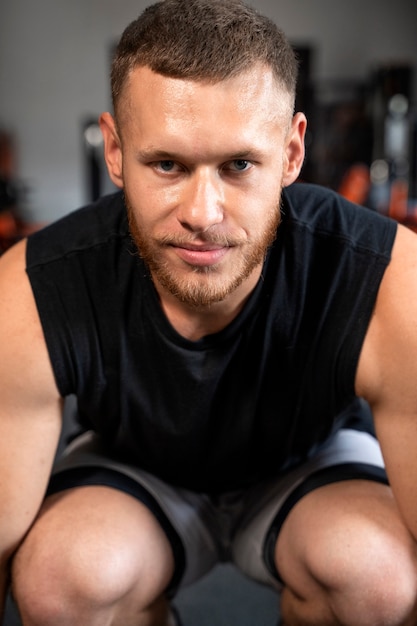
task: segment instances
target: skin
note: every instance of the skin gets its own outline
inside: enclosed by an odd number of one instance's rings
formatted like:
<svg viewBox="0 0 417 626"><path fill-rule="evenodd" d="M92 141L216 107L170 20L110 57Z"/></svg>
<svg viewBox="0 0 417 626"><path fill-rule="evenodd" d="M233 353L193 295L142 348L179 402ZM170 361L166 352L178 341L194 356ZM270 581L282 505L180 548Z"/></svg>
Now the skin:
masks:
<svg viewBox="0 0 417 626"><path fill-rule="evenodd" d="M128 78L117 124L107 112L101 118L107 164L112 180L126 191L134 234L140 242L149 241L146 252L163 310L176 330L191 340L222 329L238 314L261 275L263 253L271 225L277 223L280 192L298 177L304 155L305 116L290 116L289 97L276 86L268 69L258 66L226 82L211 84L183 81L156 75L147 68L136 68ZM0 344L0 465L3 486L0 492L0 550L3 566L29 530L13 561L13 586L26 625L87 624L91 626L156 626L169 624L164 591L175 567L169 544L150 512L134 498L105 487L74 488L48 499L31 527L40 506L55 452L60 428L60 402L33 298L24 268L25 242L21 242L0 260L0 326L5 338ZM370 402L393 490L367 481L350 481L317 489L301 500L289 514L276 545L276 564L284 581L282 612L286 625L411 626L416 623L416 572L417 502L415 441L417 434L417 237L400 226L390 266L385 274L357 368L356 391Z"/></svg>
<svg viewBox="0 0 417 626"><path fill-rule="evenodd" d="M21 541L34 519L41 505L57 447L61 426L62 402L56 387L35 304L25 270L25 241L18 244L0 259L0 317L1 331L4 335L0 348L0 483L0 617L2 610L5 588L8 578L8 560Z"/></svg>
<svg viewBox="0 0 417 626"><path fill-rule="evenodd" d="M399 507L407 525L415 538L417 538L417 486L414 479L417 463L414 444L417 439L417 389L415 382L417 375L417 304L417 250L416 235L400 225L394 247L391 262L384 276L379 293L373 317L363 347L357 373L356 389L358 394L368 399L373 410L378 439L381 444L391 484Z"/></svg>
<svg viewBox="0 0 417 626"><path fill-rule="evenodd" d="M292 510L285 523L276 546L276 563L286 585L282 594L282 611L286 626L330 625L349 624L357 626L372 624L414 626L417 622L417 578L416 555L417 521L417 457L415 451L417 436L417 279L417 241L414 233L400 225L392 252L392 259L382 281L374 311L361 352L356 375L356 392L370 403L377 435L385 461L391 488L365 481L351 481L318 489L301 500Z"/></svg>
<svg viewBox="0 0 417 626"><path fill-rule="evenodd" d="M299 113L292 120L289 95L278 88L270 70L257 65L242 75L213 85L164 77L145 67L136 68L130 75L118 125L110 114L103 114L100 121L105 143L105 154L112 181L124 189L128 204L132 231L150 267L163 309L174 327L187 338L194 339L221 329L236 316L259 279L266 248L273 238L278 223L281 188L292 183L298 176L304 157L305 116Z"/></svg>

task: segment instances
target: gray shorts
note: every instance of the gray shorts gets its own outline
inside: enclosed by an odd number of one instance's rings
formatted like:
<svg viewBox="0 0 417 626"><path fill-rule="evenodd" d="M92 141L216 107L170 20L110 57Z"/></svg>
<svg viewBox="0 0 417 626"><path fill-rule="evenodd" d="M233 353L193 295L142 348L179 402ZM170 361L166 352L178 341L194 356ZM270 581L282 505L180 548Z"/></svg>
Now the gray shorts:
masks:
<svg viewBox="0 0 417 626"><path fill-rule="evenodd" d="M99 484L117 488L137 498L151 509L167 534L174 552L176 570L170 589L172 593L181 586L189 585L205 574L219 561L231 561L245 574L261 583L271 585L279 590L281 584L274 563L274 548L281 526L289 512L299 499L316 488L337 481L351 479L365 479L386 482L384 466L379 446L375 438L364 432L344 428L324 444L310 460L270 481L259 484L252 488L223 494L215 497L172 486L135 466L119 463L104 453L98 436L89 431L73 441L56 464L47 494L78 486Z"/></svg>

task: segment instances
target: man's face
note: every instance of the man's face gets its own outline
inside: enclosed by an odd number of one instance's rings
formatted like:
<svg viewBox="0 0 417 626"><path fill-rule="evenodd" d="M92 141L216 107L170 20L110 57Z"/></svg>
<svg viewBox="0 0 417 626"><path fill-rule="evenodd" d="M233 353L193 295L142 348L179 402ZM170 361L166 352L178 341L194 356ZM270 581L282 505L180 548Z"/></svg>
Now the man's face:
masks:
<svg viewBox="0 0 417 626"><path fill-rule="evenodd" d="M141 255L148 265L160 295L168 293L190 306L201 308L224 300L238 290L245 291L245 284L252 286L259 277L266 250L273 240L280 220L280 198L282 185L291 183L295 176L287 174L294 149L289 139L294 132L291 121L289 96L278 88L270 70L259 66L226 81L211 84L165 77L141 66L132 72L125 88L125 98L119 110L118 135L114 125L106 141L110 174L115 182L124 188L131 231Z"/></svg>

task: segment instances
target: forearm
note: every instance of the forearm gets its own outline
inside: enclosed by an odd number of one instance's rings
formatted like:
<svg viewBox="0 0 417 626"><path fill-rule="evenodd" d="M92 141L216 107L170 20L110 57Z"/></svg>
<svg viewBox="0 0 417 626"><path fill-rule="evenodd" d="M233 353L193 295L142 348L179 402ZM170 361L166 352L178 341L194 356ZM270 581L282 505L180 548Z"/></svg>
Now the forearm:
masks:
<svg viewBox="0 0 417 626"><path fill-rule="evenodd" d="M415 480L417 469L417 460L415 452L415 443L417 439L417 415L410 411L405 410L401 411L393 408L386 413L378 409L374 410L376 432L383 454L388 477L395 501L405 524L415 543L417 543L417 484Z"/></svg>
<svg viewBox="0 0 417 626"><path fill-rule="evenodd" d="M57 447L60 429L60 414L57 406L54 412L46 412L40 416L16 417L0 416L0 499L0 626L2 623L6 596L12 572L12 560L36 518L43 502Z"/></svg>

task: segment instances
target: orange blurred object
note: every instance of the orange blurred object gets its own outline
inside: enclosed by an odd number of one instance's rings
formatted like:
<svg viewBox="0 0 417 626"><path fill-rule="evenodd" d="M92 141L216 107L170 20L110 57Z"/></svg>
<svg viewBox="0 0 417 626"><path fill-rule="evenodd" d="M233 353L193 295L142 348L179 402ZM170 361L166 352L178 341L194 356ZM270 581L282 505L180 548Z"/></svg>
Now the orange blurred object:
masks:
<svg viewBox="0 0 417 626"><path fill-rule="evenodd" d="M391 185L389 212L389 216L396 220L401 222L407 219L408 207L408 184L406 180L399 179L393 181Z"/></svg>
<svg viewBox="0 0 417 626"><path fill-rule="evenodd" d="M339 193L348 200L357 204L363 205L367 200L370 188L370 175L369 168L364 164L359 163L351 166L344 176L339 187Z"/></svg>

